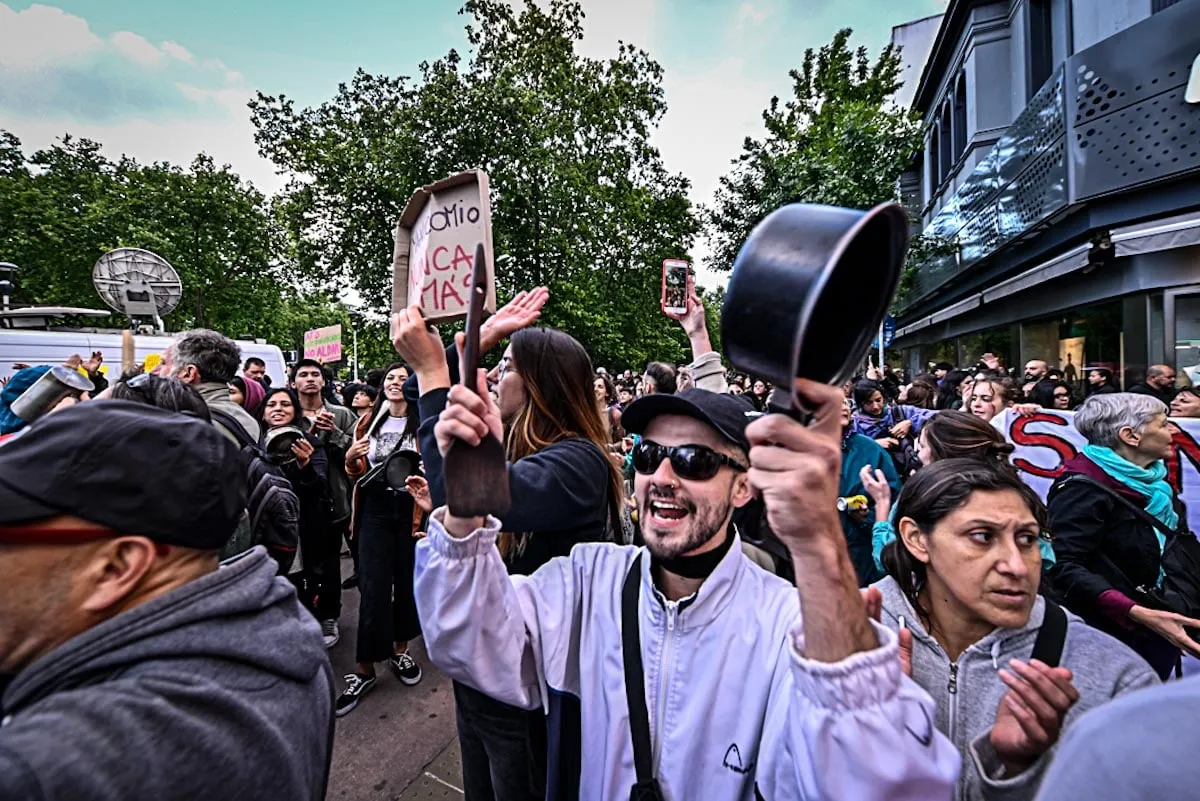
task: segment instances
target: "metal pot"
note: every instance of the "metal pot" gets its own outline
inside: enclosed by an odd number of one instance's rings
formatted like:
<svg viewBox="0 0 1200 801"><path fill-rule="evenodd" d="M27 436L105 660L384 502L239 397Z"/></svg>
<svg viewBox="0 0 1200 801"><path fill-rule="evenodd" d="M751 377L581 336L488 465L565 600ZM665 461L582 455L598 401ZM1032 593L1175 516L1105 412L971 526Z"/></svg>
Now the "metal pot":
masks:
<svg viewBox="0 0 1200 801"><path fill-rule="evenodd" d="M386 485L395 490L406 490L406 480L409 476L419 474L420 454L414 451L405 449L406 450L396 450L387 458L384 469L384 478Z"/></svg>
<svg viewBox="0 0 1200 801"><path fill-rule="evenodd" d="M27 423L31 423L53 409L65 398L69 396L79 397L84 392L94 391L94 384L88 379L75 370L62 366L53 366L12 402L11 411Z"/></svg>
<svg viewBox="0 0 1200 801"><path fill-rule="evenodd" d="M281 463L293 458L292 446L305 436L301 429L295 426L287 425L268 430L263 441L263 449L274 462Z"/></svg>
<svg viewBox="0 0 1200 801"><path fill-rule="evenodd" d="M864 356L884 317L900 279L908 238L908 218L900 204L887 203L866 211L810 204L792 204L777 209L756 226L738 254L724 300L721 324L724 353L736 369L768 380L787 391L797 377L836 385L850 377Z"/></svg>

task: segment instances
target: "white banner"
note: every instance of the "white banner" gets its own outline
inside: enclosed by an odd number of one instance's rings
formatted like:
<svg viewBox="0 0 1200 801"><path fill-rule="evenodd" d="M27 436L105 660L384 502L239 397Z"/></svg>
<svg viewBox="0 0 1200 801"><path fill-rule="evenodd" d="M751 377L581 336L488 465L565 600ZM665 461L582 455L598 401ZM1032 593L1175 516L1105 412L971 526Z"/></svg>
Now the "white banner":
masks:
<svg viewBox="0 0 1200 801"><path fill-rule="evenodd" d="M1044 499L1054 481L1062 472L1064 463L1078 454L1087 443L1073 425L1074 412L1043 409L1031 417L1022 417L1011 410L1006 410L1000 423L1001 429L1015 448L1012 460L1024 481ZM1171 421L1176 427L1173 452L1167 460L1168 480L1187 506L1190 530L1200 532L1200 425L1200 419L1175 418Z"/></svg>

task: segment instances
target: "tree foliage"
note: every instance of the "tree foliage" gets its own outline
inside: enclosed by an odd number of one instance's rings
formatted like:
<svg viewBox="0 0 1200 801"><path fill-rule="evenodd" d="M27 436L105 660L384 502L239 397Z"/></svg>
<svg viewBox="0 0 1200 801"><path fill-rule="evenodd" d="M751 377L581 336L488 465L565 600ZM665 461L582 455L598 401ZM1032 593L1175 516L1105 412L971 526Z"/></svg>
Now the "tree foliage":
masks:
<svg viewBox="0 0 1200 801"><path fill-rule="evenodd" d="M359 71L332 99L313 108L297 108L289 97L260 95L251 105L259 150L292 177L279 210L302 274L329 287L353 286L376 313L390 304L392 229L409 197L419 187L464 169L482 167L490 176L495 251L498 294L502 302L518 290L546 284L552 295L541 322L563 328L587 345L596 364L639 366L650 358L684 359L686 342L679 327L662 317L658 303L661 259L685 254L699 226L686 195L687 179L667 171L650 137L665 111L661 67L644 51L623 43L614 59L596 60L579 55L583 15L578 1L554 0L545 8L529 0L518 10L503 0L467 0L464 6L470 52L466 59L454 50L435 62L421 64L416 77L387 77Z"/></svg>
<svg viewBox="0 0 1200 801"><path fill-rule="evenodd" d="M730 269L743 242L761 219L780 206L798 201L864 209L899 197L898 180L921 146L920 122L915 116L892 105L889 97L901 86L899 52L889 44L873 64L865 48L850 49L851 30L844 29L818 51L806 50L801 69L789 72L793 82L792 97L782 104L776 96L763 114L767 134L761 139L747 138L730 172L722 179L712 208L704 216L712 246L711 267L720 270Z"/></svg>
<svg viewBox="0 0 1200 801"><path fill-rule="evenodd" d="M69 137L26 158L15 135L0 132L0 258L18 264L16 300L28 303L100 307L91 279L93 265L104 252L117 247L138 247L153 251L174 265L184 286L181 303L164 321L171 331L206 326L235 337L262 337L285 348L295 348L308 328L348 320L344 308L326 294L302 291L287 260L283 229L262 194L204 154L197 157L188 168L164 164L143 165L128 157L114 162L104 157L97 142ZM118 315L113 326L125 325Z"/></svg>

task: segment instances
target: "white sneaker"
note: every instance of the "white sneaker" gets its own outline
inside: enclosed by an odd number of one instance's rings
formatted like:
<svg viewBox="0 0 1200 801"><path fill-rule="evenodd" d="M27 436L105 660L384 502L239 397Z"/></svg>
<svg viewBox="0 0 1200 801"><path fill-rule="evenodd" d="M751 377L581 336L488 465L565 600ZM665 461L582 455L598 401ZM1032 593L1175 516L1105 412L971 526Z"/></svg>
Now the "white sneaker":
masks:
<svg viewBox="0 0 1200 801"><path fill-rule="evenodd" d="M321 621L320 624L325 647L329 649L336 645L340 639L340 628L337 620L331 619Z"/></svg>

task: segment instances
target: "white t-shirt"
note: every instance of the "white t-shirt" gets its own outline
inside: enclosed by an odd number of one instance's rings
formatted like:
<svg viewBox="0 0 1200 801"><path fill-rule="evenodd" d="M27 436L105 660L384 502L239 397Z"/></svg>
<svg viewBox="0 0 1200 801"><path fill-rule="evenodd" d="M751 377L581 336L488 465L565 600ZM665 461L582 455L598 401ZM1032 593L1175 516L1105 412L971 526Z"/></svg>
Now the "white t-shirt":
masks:
<svg viewBox="0 0 1200 801"><path fill-rule="evenodd" d="M411 435L405 436L404 432L407 426L407 417L395 417L388 415L374 430L369 439L368 461L372 467L384 461L397 447L414 451L418 450L415 436Z"/></svg>

